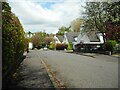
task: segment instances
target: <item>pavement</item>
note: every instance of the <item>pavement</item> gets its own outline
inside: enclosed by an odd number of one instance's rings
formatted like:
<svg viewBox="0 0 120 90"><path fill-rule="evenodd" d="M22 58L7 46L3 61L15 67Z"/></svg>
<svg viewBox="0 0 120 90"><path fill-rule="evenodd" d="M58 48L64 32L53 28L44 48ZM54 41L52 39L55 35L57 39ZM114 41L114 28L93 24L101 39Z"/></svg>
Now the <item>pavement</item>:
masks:
<svg viewBox="0 0 120 90"><path fill-rule="evenodd" d="M50 78L46 70L39 57L35 52L30 51L29 53L25 53L26 57L22 63L20 65L16 72L17 73L14 73L12 82L11 83L9 86L9 88L53 88L54 90L54 86L51 80L50 79Z"/></svg>

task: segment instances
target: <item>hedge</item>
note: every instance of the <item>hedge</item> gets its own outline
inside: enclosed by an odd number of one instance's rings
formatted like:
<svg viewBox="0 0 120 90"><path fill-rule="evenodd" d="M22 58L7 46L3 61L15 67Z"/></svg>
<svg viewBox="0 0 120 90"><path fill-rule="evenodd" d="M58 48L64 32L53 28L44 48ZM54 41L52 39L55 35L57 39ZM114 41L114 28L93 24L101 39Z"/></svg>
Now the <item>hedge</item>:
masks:
<svg viewBox="0 0 120 90"><path fill-rule="evenodd" d="M54 50L55 48L55 44L51 42L49 46L49 49Z"/></svg>
<svg viewBox="0 0 120 90"><path fill-rule="evenodd" d="M68 45L64 44L56 44L56 50L62 50L67 49Z"/></svg>
<svg viewBox="0 0 120 90"><path fill-rule="evenodd" d="M68 50L73 50L73 44L71 43L69 43L67 49Z"/></svg>
<svg viewBox="0 0 120 90"><path fill-rule="evenodd" d="M24 38L25 40L24 35L25 33L24 32L21 24L17 16L11 12L11 8L7 2L2 2L2 45L3 47L2 52L3 50L2 59L2 71L3 77L5 76L7 71L12 67L14 67L15 64L19 62L20 61L16 61L23 57L24 47Z"/></svg>
<svg viewBox="0 0 120 90"><path fill-rule="evenodd" d="M105 50L113 52L113 50L114 52L116 48L115 47L117 43L115 40L109 40L103 45L105 46Z"/></svg>

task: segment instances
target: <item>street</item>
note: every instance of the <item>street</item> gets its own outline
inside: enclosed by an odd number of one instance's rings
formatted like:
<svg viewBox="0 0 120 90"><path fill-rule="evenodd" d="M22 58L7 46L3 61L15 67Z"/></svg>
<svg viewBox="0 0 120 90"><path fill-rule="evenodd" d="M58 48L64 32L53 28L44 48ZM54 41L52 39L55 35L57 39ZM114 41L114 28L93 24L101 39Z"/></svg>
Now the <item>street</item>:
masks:
<svg viewBox="0 0 120 90"><path fill-rule="evenodd" d="M92 57L80 55L75 54L71 53L66 53L63 51L52 51L50 50L46 51L40 50L36 50L34 51L30 51L35 53L47 64L48 64L52 71L56 73L55 74L56 78L62 82L66 87L71 88L118 88L118 58L116 57L105 55L95 54L94 57Z"/></svg>
<svg viewBox="0 0 120 90"><path fill-rule="evenodd" d="M79 89L86 88L108 88L117 89L120 87L119 80L120 82L119 73L119 67L120 61L119 63L120 55L120 17L119 13L120 9L120 5L119 0L115 0L115 2L100 2L94 2L83 0L26 0L22 0L22 2L17 2L20 0L3 0L0 2L1 10L1 18L0 16L2 33L1 36L1 50L2 48L1 57L1 80L2 85L1 89L37 89L42 89L40 88L56 90L75 88L81 88Z"/></svg>

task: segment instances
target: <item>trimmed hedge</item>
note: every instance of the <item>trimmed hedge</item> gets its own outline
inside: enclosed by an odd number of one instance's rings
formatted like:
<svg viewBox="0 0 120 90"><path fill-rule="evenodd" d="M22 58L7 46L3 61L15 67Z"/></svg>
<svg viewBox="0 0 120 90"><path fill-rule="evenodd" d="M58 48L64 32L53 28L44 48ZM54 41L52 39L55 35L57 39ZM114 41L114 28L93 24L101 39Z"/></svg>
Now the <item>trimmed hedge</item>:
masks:
<svg viewBox="0 0 120 90"><path fill-rule="evenodd" d="M3 77L6 75L6 71L7 73L10 69L10 68L15 66L17 62L18 63L19 61L18 60L23 57L24 49L24 38L25 40L24 35L25 33L24 32L21 24L18 18L19 17L14 16L16 15L11 12L11 8L7 2L2 2L2 45L3 47L2 52L3 50L2 59L2 71ZM8 74L9 76L9 73Z"/></svg>
<svg viewBox="0 0 120 90"><path fill-rule="evenodd" d="M56 50L62 50L67 49L68 45L66 44L56 44Z"/></svg>
<svg viewBox="0 0 120 90"><path fill-rule="evenodd" d="M71 43L69 43L67 49L68 50L73 50L73 44Z"/></svg>

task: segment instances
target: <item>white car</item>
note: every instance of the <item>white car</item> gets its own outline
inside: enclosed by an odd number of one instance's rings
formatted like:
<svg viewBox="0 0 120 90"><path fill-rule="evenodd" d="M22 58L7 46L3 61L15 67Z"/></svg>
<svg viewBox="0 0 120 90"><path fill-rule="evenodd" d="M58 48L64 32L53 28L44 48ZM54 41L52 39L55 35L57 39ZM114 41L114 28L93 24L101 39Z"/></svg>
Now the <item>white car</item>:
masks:
<svg viewBox="0 0 120 90"><path fill-rule="evenodd" d="M49 49L46 47L44 47L43 50L46 51Z"/></svg>

